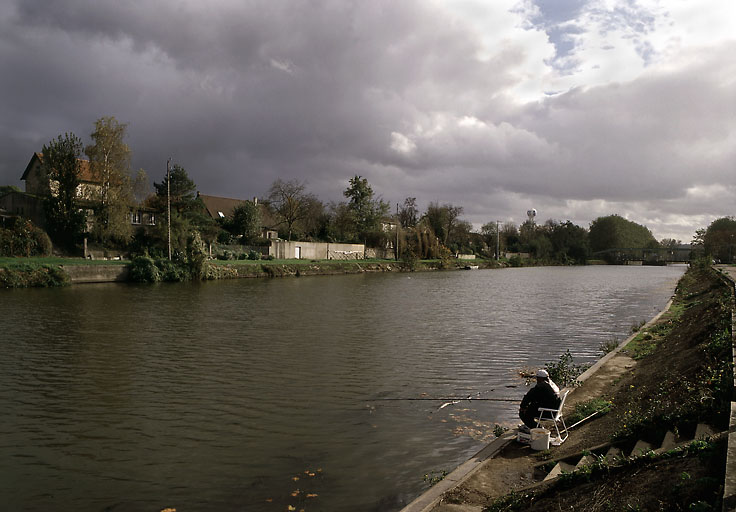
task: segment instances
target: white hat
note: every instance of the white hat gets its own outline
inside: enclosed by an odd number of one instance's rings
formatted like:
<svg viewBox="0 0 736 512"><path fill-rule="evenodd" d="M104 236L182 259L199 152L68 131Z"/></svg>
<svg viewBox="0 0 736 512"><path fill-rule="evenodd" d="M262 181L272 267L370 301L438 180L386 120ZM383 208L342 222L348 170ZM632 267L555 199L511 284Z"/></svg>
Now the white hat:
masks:
<svg viewBox="0 0 736 512"><path fill-rule="evenodd" d="M549 376L548 372L547 371L543 369L539 369L536 374L536 377L539 378L548 378Z"/></svg>

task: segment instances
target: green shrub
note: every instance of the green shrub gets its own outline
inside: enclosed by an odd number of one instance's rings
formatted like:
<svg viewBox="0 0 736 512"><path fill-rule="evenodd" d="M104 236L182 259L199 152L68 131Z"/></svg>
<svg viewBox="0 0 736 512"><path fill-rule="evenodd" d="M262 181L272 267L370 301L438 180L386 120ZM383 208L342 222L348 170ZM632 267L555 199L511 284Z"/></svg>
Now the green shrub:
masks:
<svg viewBox="0 0 736 512"><path fill-rule="evenodd" d="M35 255L45 257L51 256L52 252L52 243L50 238L46 232L39 228L35 227L33 230L33 236L35 240L36 248Z"/></svg>
<svg viewBox="0 0 736 512"><path fill-rule="evenodd" d="M427 483L431 486L433 486L444 479L449 473L445 470L435 470L427 473L423 476L423 481Z"/></svg>
<svg viewBox="0 0 736 512"><path fill-rule="evenodd" d="M160 259L155 262L155 266L159 269L159 280L167 282L178 282L186 280L188 276L186 270L180 263L171 261L167 259Z"/></svg>
<svg viewBox="0 0 736 512"><path fill-rule="evenodd" d="M407 270L413 271L416 270L419 260L419 258L411 245L402 252L401 256L401 260L404 267Z"/></svg>
<svg viewBox="0 0 736 512"><path fill-rule="evenodd" d="M568 349L565 353L560 356L559 360L555 363L546 363L545 367L548 372L551 379L561 387L567 387L575 384L576 378L582 374L589 366L577 365L573 364L573 358Z"/></svg>
<svg viewBox="0 0 736 512"><path fill-rule="evenodd" d="M10 267L0 268L0 288L50 287L63 286L70 284L70 278L61 268L51 265L23 264Z"/></svg>
<svg viewBox="0 0 736 512"><path fill-rule="evenodd" d="M129 267L129 279L134 282L144 282L153 283L161 280L161 274L153 259L146 256L139 256L133 259Z"/></svg>
<svg viewBox="0 0 736 512"><path fill-rule="evenodd" d="M455 262L449 249L441 245L438 251L439 260L440 260L438 269L449 269L454 267Z"/></svg>
<svg viewBox="0 0 736 512"><path fill-rule="evenodd" d="M206 245L197 231L194 231L188 236L185 257L185 264L189 278L199 280L203 279L205 275L205 264L208 258Z"/></svg>
<svg viewBox="0 0 736 512"><path fill-rule="evenodd" d="M604 356L605 355L611 352L617 348L620 343L618 339L612 338L601 344L599 348Z"/></svg>
<svg viewBox="0 0 736 512"><path fill-rule="evenodd" d="M258 252L254 250L250 250L247 257L248 257L249 260L258 260L261 258L261 254Z"/></svg>
<svg viewBox="0 0 736 512"><path fill-rule="evenodd" d="M26 219L16 219L11 228L7 229L0 228L0 256L15 257L47 256L51 255L52 249L52 243L46 232L36 226L30 221Z"/></svg>
<svg viewBox="0 0 736 512"><path fill-rule="evenodd" d="M261 259L266 260L273 260L274 258L274 256L269 254L265 255L263 255Z"/></svg>

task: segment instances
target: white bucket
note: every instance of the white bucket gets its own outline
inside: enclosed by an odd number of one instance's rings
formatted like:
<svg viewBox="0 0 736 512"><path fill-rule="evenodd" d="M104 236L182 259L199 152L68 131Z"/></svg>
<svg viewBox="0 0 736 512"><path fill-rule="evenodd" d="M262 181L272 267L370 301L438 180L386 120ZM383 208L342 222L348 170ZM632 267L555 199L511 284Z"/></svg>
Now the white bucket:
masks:
<svg viewBox="0 0 736 512"><path fill-rule="evenodd" d="M532 450L540 451L549 449L550 441L550 431L546 429L542 428L535 428L531 430L531 441L530 446Z"/></svg>

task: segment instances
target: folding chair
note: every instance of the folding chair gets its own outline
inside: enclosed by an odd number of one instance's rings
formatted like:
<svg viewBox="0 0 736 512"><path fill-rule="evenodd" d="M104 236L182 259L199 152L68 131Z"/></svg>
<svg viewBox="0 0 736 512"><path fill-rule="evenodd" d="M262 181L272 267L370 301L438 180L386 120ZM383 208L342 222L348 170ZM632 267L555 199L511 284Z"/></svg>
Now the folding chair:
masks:
<svg viewBox="0 0 736 512"><path fill-rule="evenodd" d="M561 399L559 407L557 409L539 408L539 417L537 420L537 429L543 421L550 421L554 423L555 428L557 435L557 439L559 439L559 444L562 444L568 437L567 427L566 427L562 413L563 407L567 396L570 390L566 390L561 393ZM564 433L564 438L563 438L557 423L561 422L563 426L562 433Z"/></svg>

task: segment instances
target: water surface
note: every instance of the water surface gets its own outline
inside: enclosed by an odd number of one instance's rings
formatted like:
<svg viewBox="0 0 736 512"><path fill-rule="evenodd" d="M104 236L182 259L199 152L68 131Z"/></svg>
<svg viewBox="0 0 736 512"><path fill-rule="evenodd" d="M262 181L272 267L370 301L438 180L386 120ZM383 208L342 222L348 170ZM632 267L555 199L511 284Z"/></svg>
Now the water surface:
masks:
<svg viewBox="0 0 736 512"><path fill-rule="evenodd" d="M516 403L473 401L438 409L442 402L383 399L459 396L520 399L526 389L517 369L545 364L569 349L579 364L596 360L602 342L627 336L632 324L652 317L668 302L683 267L609 267L605 266L290 278L140 286L111 284L76 286L63 289L0 291L2 357L0 361L0 492L7 510L156 511L169 506L181 511L218 510L284 511L290 505L303 510L398 510L427 488L421 477L431 471L452 470L491 440L493 425L516 425Z"/></svg>

